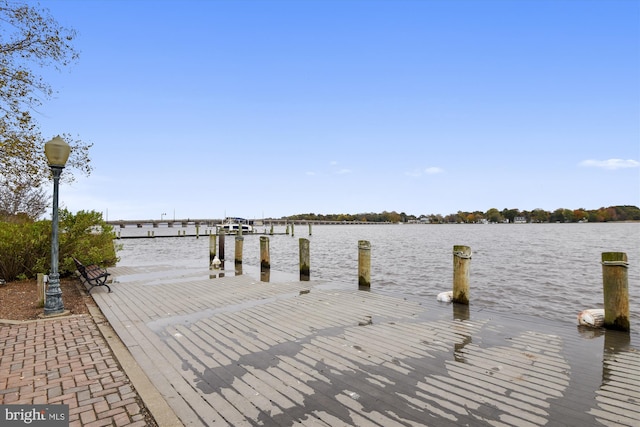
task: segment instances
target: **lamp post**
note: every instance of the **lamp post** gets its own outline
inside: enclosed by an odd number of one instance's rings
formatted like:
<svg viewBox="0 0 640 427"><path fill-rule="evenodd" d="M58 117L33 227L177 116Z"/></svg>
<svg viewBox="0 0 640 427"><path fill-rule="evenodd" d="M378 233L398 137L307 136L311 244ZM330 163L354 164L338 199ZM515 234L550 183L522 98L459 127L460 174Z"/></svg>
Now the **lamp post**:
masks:
<svg viewBox="0 0 640 427"><path fill-rule="evenodd" d="M60 286L58 268L59 245L58 240L58 193L59 181L61 174L70 154L70 146L59 136L57 136L45 144L45 153L49 165L52 171L54 181L53 196L52 229L51 254L51 268L49 276L49 282L46 293L46 300L44 310L44 316L58 315L64 312L64 306Z"/></svg>

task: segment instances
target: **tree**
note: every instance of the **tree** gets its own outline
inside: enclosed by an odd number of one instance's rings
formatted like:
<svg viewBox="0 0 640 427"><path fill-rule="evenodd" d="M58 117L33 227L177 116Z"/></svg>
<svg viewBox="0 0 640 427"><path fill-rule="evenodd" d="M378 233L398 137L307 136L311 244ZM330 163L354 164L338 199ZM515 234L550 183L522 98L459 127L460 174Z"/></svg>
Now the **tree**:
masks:
<svg viewBox="0 0 640 427"><path fill-rule="evenodd" d="M33 69L49 67L59 70L77 60L78 55L71 43L76 35L75 31L60 26L47 10L8 0L0 0L0 95L0 185L2 189L0 205L3 212L10 206L17 207L28 205L27 200L35 198L42 202L45 193L37 190L50 176L43 150L45 139L40 133L38 124L31 114L54 94L53 88ZM73 149L67 165L87 175L92 171L88 154L91 145L71 138L69 134L61 134ZM73 174L66 173L64 179L73 181ZM21 212L8 210L11 216Z"/></svg>
<svg viewBox="0 0 640 427"><path fill-rule="evenodd" d="M542 223L549 222L550 218L550 213L542 209L536 208L538 209L534 209L531 213L531 222Z"/></svg>
<svg viewBox="0 0 640 427"><path fill-rule="evenodd" d="M550 222L555 222L564 223L565 221L564 213L565 209L559 208L554 211L550 216Z"/></svg>
<svg viewBox="0 0 640 427"><path fill-rule="evenodd" d="M495 208L490 208L486 213L486 218L489 222L494 223L498 223L503 221L503 219L501 213Z"/></svg>
<svg viewBox="0 0 640 427"><path fill-rule="evenodd" d="M32 219L40 217L45 213L47 206L46 194L42 188L29 182L14 181L5 183L6 184L0 187L0 221L11 222L21 222L25 219Z"/></svg>
<svg viewBox="0 0 640 427"><path fill-rule="evenodd" d="M507 208L503 209L502 214L503 218L508 220L509 223L514 223L515 217L520 215L520 213L518 209L505 209Z"/></svg>
<svg viewBox="0 0 640 427"><path fill-rule="evenodd" d="M569 209L563 209L563 212L564 222L569 222L567 223L574 222L575 222L574 213L574 211Z"/></svg>
<svg viewBox="0 0 640 427"><path fill-rule="evenodd" d="M573 210L573 215L574 221L580 221L585 219L586 217L588 220L588 216L585 209L580 208L580 209Z"/></svg>

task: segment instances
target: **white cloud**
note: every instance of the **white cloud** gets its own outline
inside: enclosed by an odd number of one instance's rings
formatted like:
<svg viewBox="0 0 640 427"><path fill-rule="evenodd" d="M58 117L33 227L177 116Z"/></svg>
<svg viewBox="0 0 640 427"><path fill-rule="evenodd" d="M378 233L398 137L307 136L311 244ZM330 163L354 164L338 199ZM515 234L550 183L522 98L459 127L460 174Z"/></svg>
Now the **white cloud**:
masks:
<svg viewBox="0 0 640 427"><path fill-rule="evenodd" d="M438 167L430 167L426 169L425 168L425 173L430 175L435 174L443 173L444 171L444 170Z"/></svg>
<svg viewBox="0 0 640 427"><path fill-rule="evenodd" d="M306 175L311 176L315 176L316 174L316 173L312 171L308 171L307 170Z"/></svg>
<svg viewBox="0 0 640 427"><path fill-rule="evenodd" d="M353 172L349 169L341 169L337 171L336 174L347 174Z"/></svg>
<svg viewBox="0 0 640 427"><path fill-rule="evenodd" d="M585 160L580 163L581 166L603 168L603 169L612 170L628 168L634 168L640 166L640 162L630 159L625 160L621 159L610 159L606 160Z"/></svg>

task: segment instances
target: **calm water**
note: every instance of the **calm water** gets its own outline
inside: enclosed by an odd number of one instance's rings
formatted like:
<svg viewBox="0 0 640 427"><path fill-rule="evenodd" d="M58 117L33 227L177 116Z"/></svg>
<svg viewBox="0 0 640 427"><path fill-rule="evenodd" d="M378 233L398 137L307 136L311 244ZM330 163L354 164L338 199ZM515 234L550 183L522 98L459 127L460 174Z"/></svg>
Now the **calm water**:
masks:
<svg viewBox="0 0 640 427"><path fill-rule="evenodd" d="M600 262L602 252L626 252L629 259L629 283L631 322L634 335L640 328L640 223L595 223L589 224L431 225L363 225L313 226L311 237L307 226L295 226L295 237L284 235L270 236L271 271L290 273L297 278L299 238L310 239L311 279L324 279L357 284L358 262L358 240L368 240L371 244L371 282L374 289L423 297L435 300L438 293L452 289L453 266L452 255L453 244L471 246L473 254L470 271L471 306L473 310L487 309L504 312L524 314L576 323L577 312L589 308L602 308L602 268ZM207 267L209 255L209 237L201 235L199 239L192 237L144 239L123 239L116 241L123 247L118 253L120 264L129 266L167 264L188 267ZM249 273L259 268L259 235L246 235L244 240L243 263ZM185 228L132 228L118 229L123 237L131 235L146 235L150 229L157 235L177 235L179 229L195 235L195 227ZM234 236L227 236L225 247L227 270L233 273ZM285 228L276 228L275 232L283 232Z"/></svg>

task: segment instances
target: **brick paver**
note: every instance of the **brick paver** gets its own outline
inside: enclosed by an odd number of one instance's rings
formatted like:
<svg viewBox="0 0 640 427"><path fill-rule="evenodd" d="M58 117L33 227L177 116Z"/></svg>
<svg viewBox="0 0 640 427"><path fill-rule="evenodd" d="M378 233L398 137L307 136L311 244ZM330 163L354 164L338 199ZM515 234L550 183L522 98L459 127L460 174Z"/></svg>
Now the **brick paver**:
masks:
<svg viewBox="0 0 640 427"><path fill-rule="evenodd" d="M100 332L92 317L88 315L75 316L12 324L0 324L0 404L69 404L70 426L144 426L155 425Z"/></svg>

